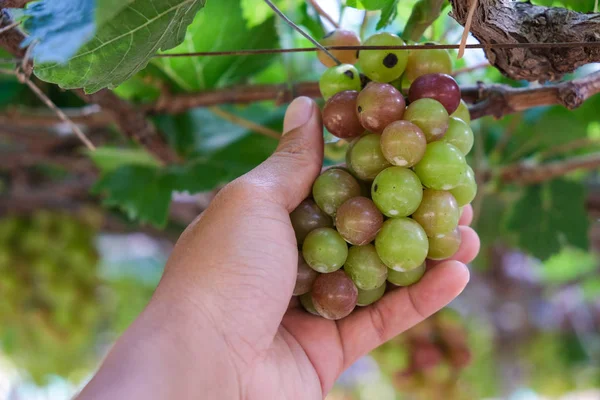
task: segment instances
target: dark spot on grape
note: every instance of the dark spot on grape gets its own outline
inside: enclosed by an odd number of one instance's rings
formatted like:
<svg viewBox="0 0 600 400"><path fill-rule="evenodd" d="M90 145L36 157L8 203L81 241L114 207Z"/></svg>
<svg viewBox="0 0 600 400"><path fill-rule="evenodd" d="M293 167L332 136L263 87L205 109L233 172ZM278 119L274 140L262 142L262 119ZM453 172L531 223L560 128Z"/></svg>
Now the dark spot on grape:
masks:
<svg viewBox="0 0 600 400"><path fill-rule="evenodd" d="M373 191L376 192L377 192L378 188L378 186L376 183L373 188Z"/></svg>
<svg viewBox="0 0 600 400"><path fill-rule="evenodd" d="M383 65L388 68L392 68L397 65L398 61L398 57L394 54L393 53L389 53L383 60Z"/></svg>
<svg viewBox="0 0 600 400"><path fill-rule="evenodd" d="M359 57L360 50L357 50L356 53L356 58L360 58Z"/></svg>
<svg viewBox="0 0 600 400"><path fill-rule="evenodd" d="M351 70L347 70L344 72L344 76L345 75L351 79L354 79L354 74Z"/></svg>
<svg viewBox="0 0 600 400"><path fill-rule="evenodd" d="M360 106L359 105L357 109L360 114L362 111L362 107Z"/></svg>
<svg viewBox="0 0 600 400"><path fill-rule="evenodd" d="M331 31L324 36L323 39L327 38L333 35L333 34L337 31L333 30Z"/></svg>

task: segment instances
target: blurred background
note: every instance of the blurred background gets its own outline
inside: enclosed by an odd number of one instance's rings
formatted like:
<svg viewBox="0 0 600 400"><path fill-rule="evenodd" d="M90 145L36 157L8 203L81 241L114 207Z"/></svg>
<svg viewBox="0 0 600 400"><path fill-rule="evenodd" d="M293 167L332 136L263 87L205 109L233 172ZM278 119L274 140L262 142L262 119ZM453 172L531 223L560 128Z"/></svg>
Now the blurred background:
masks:
<svg viewBox="0 0 600 400"><path fill-rule="evenodd" d="M254 167L270 154L278 142L263 132L280 132L285 106L274 101L238 106L195 108L176 115L157 115L152 119L181 155L219 161L225 171L209 171L195 177L201 190L167 190L166 198L153 179L125 166L123 159L135 166L154 166L139 149L101 152L90 158L82 152L66 126L58 121L13 77L0 75L0 400L53 400L70 398L87 381L116 338L129 326L150 299L173 245L183 228L208 205L220 185ZM345 372L326 400L448 399L575 400L600 399L600 179L596 168L580 169L560 177L530 185L502 178L502 172L517 166L536 166L596 156L600 150L600 97L593 97L574 112L558 107L539 107L498 120L488 117L472 122L477 142L469 160L479 179L479 194L474 202L475 226L482 239L481 255L470 265L472 280L463 294L446 309L366 356ZM318 80L324 69L312 52L251 58L246 57L154 59L148 67L114 90L121 97L137 104L157 100L165 86L175 93L187 93L238 84L268 84ZM210 1L187 31L194 36L172 52L277 47L309 47L309 43L259 4L241 0ZM96 143L128 147L96 108L84 105L74 95L38 81L42 89L79 124ZM482 51L476 49L454 63L459 84L498 83L519 87L528 83L508 80L488 65ZM340 25L366 37L375 31L380 12L352 8L333 0L315 2ZM315 11L311 1L278 1L285 13L317 38L334 27ZM458 44L463 28L447 15L447 7L424 34L423 40ZM218 33L203 41L197 39L213 28L203 15L226 15L238 34ZM347 144L326 134L326 163L342 163ZM401 33L416 1L398 2L396 19L384 30ZM593 11L594 1L534 1L534 3L568 7L580 11ZM589 64L564 79L572 79L600 69L599 65ZM205 70L202 80L192 71Z"/></svg>

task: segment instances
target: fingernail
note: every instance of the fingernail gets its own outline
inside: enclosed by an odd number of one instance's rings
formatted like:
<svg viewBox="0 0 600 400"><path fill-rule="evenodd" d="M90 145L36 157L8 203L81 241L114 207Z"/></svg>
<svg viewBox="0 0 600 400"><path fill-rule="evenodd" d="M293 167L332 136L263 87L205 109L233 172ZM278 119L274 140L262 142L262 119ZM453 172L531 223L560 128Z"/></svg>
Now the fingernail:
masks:
<svg viewBox="0 0 600 400"><path fill-rule="evenodd" d="M298 97L289 105L285 115L283 127L283 135L294 129L306 124L311 118L313 111L313 101L307 97Z"/></svg>

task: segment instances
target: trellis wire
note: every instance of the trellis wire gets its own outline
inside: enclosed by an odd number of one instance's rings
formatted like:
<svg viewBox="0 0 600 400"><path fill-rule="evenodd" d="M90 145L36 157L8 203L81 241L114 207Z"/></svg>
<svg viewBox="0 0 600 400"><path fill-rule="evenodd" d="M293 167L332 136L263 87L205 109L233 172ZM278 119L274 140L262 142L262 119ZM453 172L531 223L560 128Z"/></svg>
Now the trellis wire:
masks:
<svg viewBox="0 0 600 400"><path fill-rule="evenodd" d="M275 49L254 49L227 51L168 53L155 55L155 57L163 58L178 57L207 56L250 55L311 52L322 50L315 47L305 47L303 48ZM600 42L557 42L555 43L503 43L481 44L467 44L464 49L511 49L515 48L536 49L574 48L578 47L593 48L600 47ZM383 46L325 46L325 50L419 50L442 49L459 49L461 44L439 44L433 45L428 44L424 45Z"/></svg>

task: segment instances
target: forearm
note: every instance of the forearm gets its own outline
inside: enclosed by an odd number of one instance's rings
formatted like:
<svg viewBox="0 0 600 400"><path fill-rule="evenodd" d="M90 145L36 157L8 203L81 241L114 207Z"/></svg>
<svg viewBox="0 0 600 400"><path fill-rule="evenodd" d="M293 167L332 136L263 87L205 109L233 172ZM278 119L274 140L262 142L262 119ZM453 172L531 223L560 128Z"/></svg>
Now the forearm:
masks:
<svg viewBox="0 0 600 400"><path fill-rule="evenodd" d="M195 312L154 300L149 306L116 343L96 375L77 398L78 400L125 399L142 399L146 400L215 398L222 399L239 399L239 388L237 376L228 356L229 350L215 329Z"/></svg>

